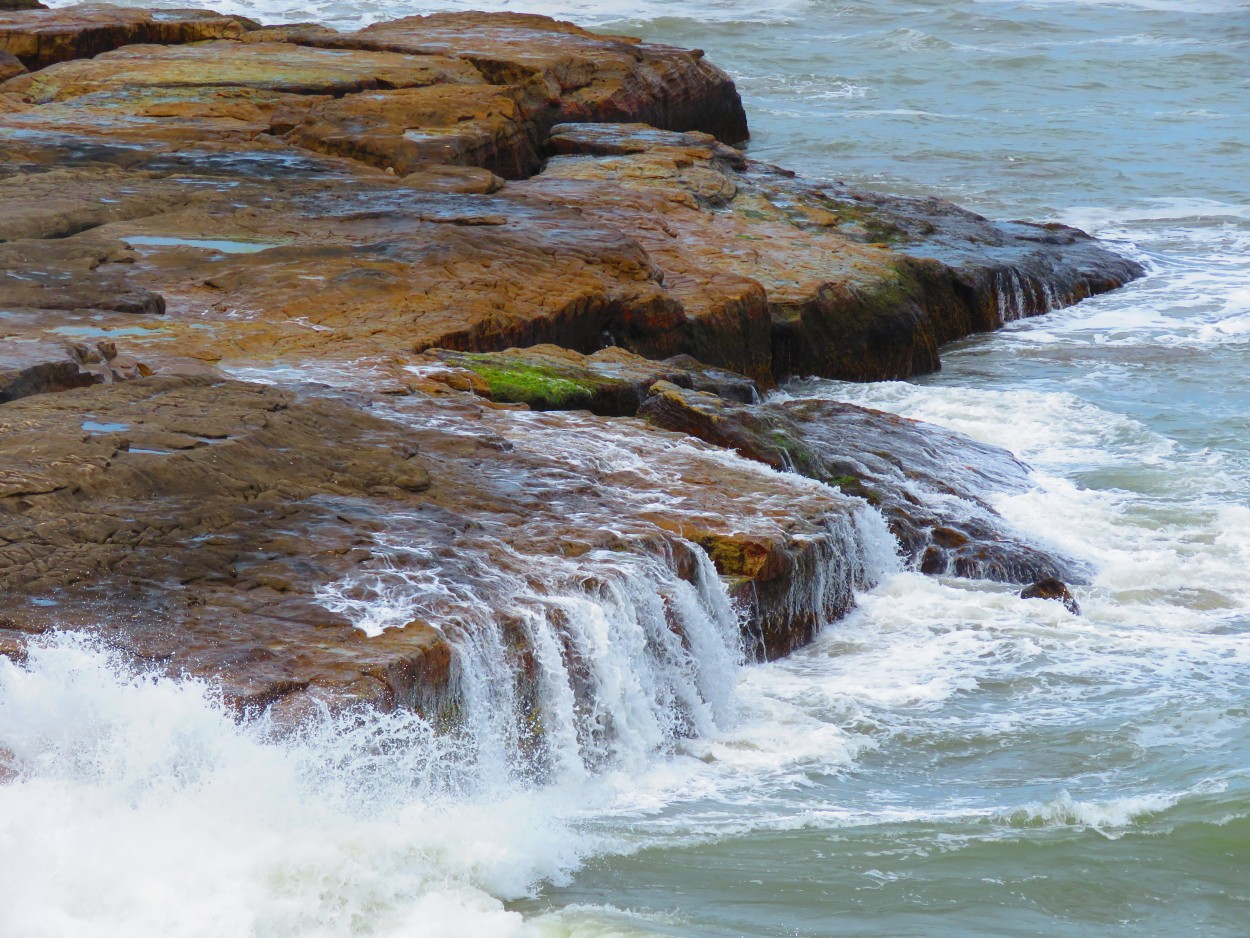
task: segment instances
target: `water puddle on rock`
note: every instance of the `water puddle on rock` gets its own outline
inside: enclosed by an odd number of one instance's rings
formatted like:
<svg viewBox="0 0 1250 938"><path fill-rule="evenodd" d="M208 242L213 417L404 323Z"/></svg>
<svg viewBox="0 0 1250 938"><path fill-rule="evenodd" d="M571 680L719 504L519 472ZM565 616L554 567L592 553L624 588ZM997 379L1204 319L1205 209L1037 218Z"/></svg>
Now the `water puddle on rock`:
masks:
<svg viewBox="0 0 1250 938"><path fill-rule="evenodd" d="M273 248L282 246L287 242L275 241L256 241L224 239L197 239L162 236L130 236L123 239L133 247L138 248L189 247L229 254L246 254L257 253Z"/></svg>

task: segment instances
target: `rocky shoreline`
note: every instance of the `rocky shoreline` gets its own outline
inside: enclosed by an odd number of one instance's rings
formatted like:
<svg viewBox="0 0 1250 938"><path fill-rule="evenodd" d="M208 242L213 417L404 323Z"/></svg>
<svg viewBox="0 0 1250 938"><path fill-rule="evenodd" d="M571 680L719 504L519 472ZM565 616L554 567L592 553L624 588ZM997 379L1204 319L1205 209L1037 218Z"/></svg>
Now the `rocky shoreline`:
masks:
<svg viewBox="0 0 1250 938"><path fill-rule="evenodd" d="M1121 286L1142 271L1071 227L992 222L940 200L891 197L800 177L746 156L747 120L732 79L697 52L598 35L538 15L446 13L377 24L349 35L306 24L271 26L203 11L147 11L90 5L0 12L0 582L9 601L0 616L0 653L20 659L30 638L55 628L83 629L137 660L217 682L233 706L297 718L309 708L364 703L455 719L459 647L487 628L510 661L519 699L531 699L542 654L525 622L546 597L609 590L625 568L658 569L657 614L683 639L674 593L718 575L736 606L748 658L785 655L844 612L867 579L878 507L907 562L924 572L1018 583L1083 577L1082 565L1020 541L985 501L987 491L1027 488L1026 472L1009 454L933 427L848 405L760 397L793 376L880 380L935 371L942 344ZM572 674L580 653L571 636L560 653Z"/></svg>

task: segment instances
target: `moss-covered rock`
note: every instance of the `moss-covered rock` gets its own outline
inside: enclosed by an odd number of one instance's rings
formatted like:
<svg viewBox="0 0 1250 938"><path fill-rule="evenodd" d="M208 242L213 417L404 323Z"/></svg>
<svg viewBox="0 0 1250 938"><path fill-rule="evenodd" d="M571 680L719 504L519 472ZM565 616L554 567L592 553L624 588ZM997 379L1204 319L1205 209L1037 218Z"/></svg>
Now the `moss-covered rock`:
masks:
<svg viewBox="0 0 1250 938"><path fill-rule="evenodd" d="M746 402L758 397L754 384L745 377L709 367L687 356L656 362L615 347L586 355L548 344L520 349L516 348L494 353L472 353L438 349L425 353L416 367L423 377L443 381L458 389L469 390L500 403L524 404L535 410L588 410L604 416L633 416L656 382L670 382L681 387L709 389L730 399ZM480 379L465 378L464 371Z"/></svg>

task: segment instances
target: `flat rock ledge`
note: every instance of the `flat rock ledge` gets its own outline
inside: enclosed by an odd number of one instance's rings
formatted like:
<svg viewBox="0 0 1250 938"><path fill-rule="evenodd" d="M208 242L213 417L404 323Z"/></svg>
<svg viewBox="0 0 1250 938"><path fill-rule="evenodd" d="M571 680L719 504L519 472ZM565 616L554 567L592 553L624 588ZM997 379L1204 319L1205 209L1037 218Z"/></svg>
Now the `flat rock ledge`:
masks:
<svg viewBox="0 0 1250 938"><path fill-rule="evenodd" d="M538 15L465 13L409 17L349 33L192 10L141 10L94 4L50 10L11 0L0 7L0 581L9 600L0 618L0 653L21 658L32 638L55 628L83 629L138 661L214 681L238 710L270 708L292 720L320 706L410 707L445 723L456 715L459 644L471 630L493 630L511 660L520 700L532 695L537 654L522 611L561 591L592 591L642 570L664 570L654 589L719 575L737 606L747 658L785 655L849 609L855 589L868 584L864 520L879 508L909 562L925 572L1017 582L1082 578L1081 564L1022 542L984 502L985 491L1029 484L1009 455L900 418L826 401L760 400L788 377L901 378L938 369L942 344L1119 287L1142 270L1071 227L992 222L937 199L901 199L801 177L748 158L746 117L732 79L698 52L602 35ZM450 609L413 586L432 578L476 599ZM396 590L411 598L380 622L373 601Z"/></svg>

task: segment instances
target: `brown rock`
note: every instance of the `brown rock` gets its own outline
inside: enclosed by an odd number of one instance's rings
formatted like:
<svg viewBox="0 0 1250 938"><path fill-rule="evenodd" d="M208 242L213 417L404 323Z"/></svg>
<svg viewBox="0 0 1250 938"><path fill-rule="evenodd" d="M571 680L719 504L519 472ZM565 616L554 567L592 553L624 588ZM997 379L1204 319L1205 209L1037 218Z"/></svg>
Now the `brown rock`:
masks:
<svg viewBox="0 0 1250 938"><path fill-rule="evenodd" d="M0 50L13 54L30 69L41 69L54 63L95 56L126 45L141 43L185 43L205 40L241 37L249 24L245 19L201 10L149 11L100 3L81 5L57 9L35 9L25 5L16 7L19 12L0 13Z"/></svg>
<svg viewBox="0 0 1250 938"><path fill-rule="evenodd" d="M685 577L697 576L688 554L692 540L707 550L721 572L736 579L755 612L744 624L753 649L770 656L786 652L847 606L860 573L850 568L815 591L806 577L836 551L854 550L831 532L847 523L853 504L829 492L796 492L770 474L635 424L617 427L597 418L553 415L521 428L504 413L418 401L384 419L341 401L208 378L155 378L13 400L0 408L0 585L6 594L5 630L30 635L55 625L99 631L111 645L173 671L213 678L240 707L262 706L294 694L435 712L447 701L456 629L489 626L498 610L525 599L513 590L583 590L586 579L612 575L617 557L646 554ZM327 595L365 600L387 581L413 613L375 637L366 637ZM419 587L428 576L477 603L471 612ZM571 478L564 462L594 452L598 461L579 479ZM534 585L535 557L547 557L545 586ZM402 570L418 577L405 594ZM572 441L572 448L553 449L556 439Z"/></svg>
<svg viewBox="0 0 1250 938"><path fill-rule="evenodd" d="M454 56L473 63L492 84L513 86L523 90L527 113L542 132L559 121L637 121L668 129L705 131L731 143L746 140L748 133L740 98L729 76L703 59L702 52L677 49L620 37L598 36L574 25L529 13L436 13L375 24L356 33L335 36L309 35L298 40L321 46Z"/></svg>
<svg viewBox="0 0 1250 938"><path fill-rule="evenodd" d="M664 271L667 284L688 306L697 358L760 379L762 370L779 378L797 374L864 380L904 377L937 369L940 344L1002 324L1002 278L1028 287L1019 315L1030 315L1113 287L1140 275L1141 267L1107 251L1082 233L1061 226L997 225L942 201L885 197L804 181L774 167L746 161L742 154L699 134L677 134L626 124L556 126L548 148L558 155L538 177L511 190L580 205L595 218L626 224ZM736 304L731 288L707 289L735 282L743 285ZM685 284L698 284L699 299L681 292ZM765 294L751 296L747 283Z"/></svg>
<svg viewBox="0 0 1250 938"><path fill-rule="evenodd" d="M122 92L123 97L161 89L214 91L223 88L303 95L348 95L383 88L409 88L445 84L481 82L481 77L470 64L437 56L418 56L362 51L348 55L286 43L246 43L223 41L183 45L135 45L99 55L88 61L66 62L12 82L4 90L27 98L34 104L62 102L94 94Z"/></svg>
<svg viewBox="0 0 1250 938"><path fill-rule="evenodd" d="M66 349L47 343L28 340L20 342L8 342L0 352L0 404L31 395L88 386L100 381L100 376L82 368L82 363L67 353Z"/></svg>
<svg viewBox="0 0 1250 938"><path fill-rule="evenodd" d="M1061 580L1052 577L1043 579L1028 586L1019 593L1020 597L1026 599L1038 599L1060 601L1072 615L1080 615L1080 607L1066 585Z"/></svg>
<svg viewBox="0 0 1250 938"><path fill-rule="evenodd" d="M420 169L441 164L481 167L506 178L522 178L535 172L541 163L532 126L524 117L512 91L491 85L443 85L432 87L357 94L315 105L289 136L290 142L315 151L356 159L406 177Z"/></svg>
<svg viewBox="0 0 1250 938"><path fill-rule="evenodd" d="M158 294L129 282L119 266L133 259L125 244L117 241L81 239L64 239L55 241L18 240L0 243L0 305L40 309L87 309L159 315L165 311L165 300Z"/></svg>
<svg viewBox="0 0 1250 938"><path fill-rule="evenodd" d="M504 180L488 170L477 167L450 165L432 165L404 177L401 181L404 185L425 191L485 195L494 193L504 186Z"/></svg>

